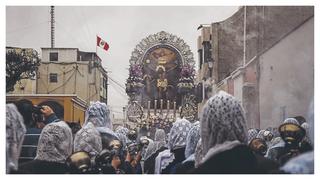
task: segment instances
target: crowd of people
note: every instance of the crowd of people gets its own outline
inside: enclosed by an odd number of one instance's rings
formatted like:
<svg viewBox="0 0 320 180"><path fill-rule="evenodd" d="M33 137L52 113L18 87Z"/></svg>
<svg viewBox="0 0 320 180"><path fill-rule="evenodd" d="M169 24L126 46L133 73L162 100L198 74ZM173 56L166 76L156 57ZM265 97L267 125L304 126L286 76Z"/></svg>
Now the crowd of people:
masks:
<svg viewBox="0 0 320 180"><path fill-rule="evenodd" d="M51 107L47 106L37 107L27 100L21 100L13 104L6 104L6 173L11 174L256 174L279 173L314 173L313 132L313 107L310 107L310 116L305 121L298 117L286 118L278 128L256 129L247 127L244 111L239 100L221 90L206 102L201 113L200 120L192 123L184 118L178 118L173 124L168 134L162 129L157 129L153 135L145 129L130 129L120 126L114 129L110 117L110 111L105 103L97 102L92 102L86 111L84 124L80 126L66 123L61 117L57 117ZM36 120L35 116L40 114L44 119Z"/></svg>

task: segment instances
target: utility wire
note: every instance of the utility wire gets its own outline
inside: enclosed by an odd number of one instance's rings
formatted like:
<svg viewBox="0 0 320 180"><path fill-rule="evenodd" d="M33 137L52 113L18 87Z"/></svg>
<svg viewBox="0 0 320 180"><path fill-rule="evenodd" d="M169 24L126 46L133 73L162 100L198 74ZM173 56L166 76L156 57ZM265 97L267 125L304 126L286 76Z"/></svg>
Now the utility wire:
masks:
<svg viewBox="0 0 320 180"><path fill-rule="evenodd" d="M109 84L115 89L118 94L120 94L123 98L127 99L127 96L120 92L122 91L116 86L112 83ZM119 90L120 90L120 91L119 92Z"/></svg>
<svg viewBox="0 0 320 180"><path fill-rule="evenodd" d="M109 76L108 77L109 79L120 87L124 90L125 90L125 87L123 86L118 82Z"/></svg>
<svg viewBox="0 0 320 180"><path fill-rule="evenodd" d="M116 75L119 75L122 76L122 77L119 77L119 76L113 76L113 74L110 73L111 74L111 76L115 81L119 82L119 84L124 84L124 83L120 83L120 82L123 82L117 78L120 78L120 79L127 79L128 78L121 74L120 72L119 73L117 72L117 74ZM123 78L122 78L123 77Z"/></svg>
<svg viewBox="0 0 320 180"><path fill-rule="evenodd" d="M121 93L115 88L113 89L125 100L129 99L128 98L127 96ZM109 94L110 96L110 93Z"/></svg>
<svg viewBox="0 0 320 180"><path fill-rule="evenodd" d="M123 85L121 84L123 83L120 83L112 77L110 75L108 76L111 80L111 81L115 82L117 85L123 89L125 89Z"/></svg>
<svg viewBox="0 0 320 180"><path fill-rule="evenodd" d="M75 68L73 72L65 82L64 80L64 83L57 87L49 91L48 94L49 94L62 87L66 85L65 84L69 82L73 76L73 74L74 76L76 72L77 74L77 72Z"/></svg>

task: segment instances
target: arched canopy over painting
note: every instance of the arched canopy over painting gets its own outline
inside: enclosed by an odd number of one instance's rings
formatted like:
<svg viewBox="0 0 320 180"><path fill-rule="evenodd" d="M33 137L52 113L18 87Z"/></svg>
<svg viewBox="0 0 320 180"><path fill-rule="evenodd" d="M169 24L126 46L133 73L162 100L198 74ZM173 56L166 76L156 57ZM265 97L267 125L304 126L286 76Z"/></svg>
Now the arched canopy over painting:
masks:
<svg viewBox="0 0 320 180"><path fill-rule="evenodd" d="M165 108L172 109L180 106L185 102L183 102L186 95L192 93L194 88L194 77L195 73L194 68L195 63L194 58L189 46L180 38L175 35L162 31L155 34L150 35L143 39L141 41L135 48L132 53L130 60L129 76L126 85L126 91L131 101L135 101L145 109L161 109Z"/></svg>

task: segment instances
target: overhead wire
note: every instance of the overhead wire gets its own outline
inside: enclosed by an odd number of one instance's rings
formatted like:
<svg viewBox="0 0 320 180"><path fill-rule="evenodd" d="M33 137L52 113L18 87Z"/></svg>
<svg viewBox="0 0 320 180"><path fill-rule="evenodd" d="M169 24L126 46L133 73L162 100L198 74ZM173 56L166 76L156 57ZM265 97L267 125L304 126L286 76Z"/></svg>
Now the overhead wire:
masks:
<svg viewBox="0 0 320 180"><path fill-rule="evenodd" d="M59 86L49 91L48 90L48 94L53 92L58 89L62 87L68 82L69 82L75 73L77 73L76 69L75 68L71 75L66 79L68 80L66 80Z"/></svg>
<svg viewBox="0 0 320 180"><path fill-rule="evenodd" d="M120 96L121 97L125 99L126 100L128 100L128 97L125 95L124 95L120 92L118 87L117 86L116 87L114 83L110 83L110 84L114 89ZM111 107L113 107L113 108L121 110L123 107L124 106L113 106L111 104ZM108 93L109 95L110 97L110 93Z"/></svg>
<svg viewBox="0 0 320 180"><path fill-rule="evenodd" d="M109 75L111 75L113 79L117 81L120 82L120 80L118 78L126 79L128 77L127 75L123 75L123 74L117 72L116 74L112 74L111 72ZM113 76L113 75L117 75L117 76ZM122 84L121 82L120 84ZM119 75L121 75L119 76ZM120 76L122 76L120 77Z"/></svg>
<svg viewBox="0 0 320 180"><path fill-rule="evenodd" d="M124 90L127 89L123 86L118 82L112 78L111 79L110 75L108 75L108 78L113 82L118 85L118 86Z"/></svg>
<svg viewBox="0 0 320 180"><path fill-rule="evenodd" d="M116 91L116 92L124 98L127 99L127 96L125 95L120 91L119 92L120 89L116 86L114 85L116 84L111 83L110 84Z"/></svg>

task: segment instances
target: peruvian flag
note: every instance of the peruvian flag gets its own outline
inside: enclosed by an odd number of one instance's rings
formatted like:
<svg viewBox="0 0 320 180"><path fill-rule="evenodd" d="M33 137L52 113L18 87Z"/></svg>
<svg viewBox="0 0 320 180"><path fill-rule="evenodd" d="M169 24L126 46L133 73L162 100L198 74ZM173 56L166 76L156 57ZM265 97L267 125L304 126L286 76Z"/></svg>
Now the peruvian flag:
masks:
<svg viewBox="0 0 320 180"><path fill-rule="evenodd" d="M107 51L109 49L109 45L106 41L102 40L98 35L97 37L97 46L101 47L102 48Z"/></svg>

